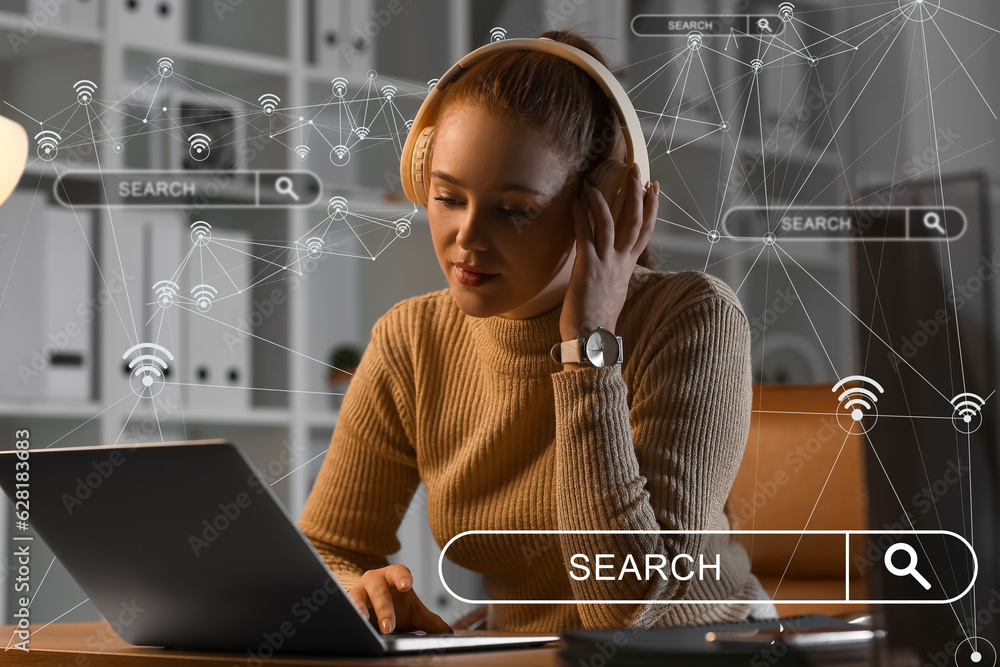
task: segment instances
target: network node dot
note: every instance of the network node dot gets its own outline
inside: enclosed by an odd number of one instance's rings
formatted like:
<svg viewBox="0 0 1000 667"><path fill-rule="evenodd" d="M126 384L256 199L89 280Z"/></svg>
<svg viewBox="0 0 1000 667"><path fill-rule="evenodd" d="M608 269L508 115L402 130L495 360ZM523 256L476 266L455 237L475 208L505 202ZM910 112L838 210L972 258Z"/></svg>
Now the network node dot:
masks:
<svg viewBox="0 0 1000 667"><path fill-rule="evenodd" d="M976 651L971 654L970 657L971 660L976 663L980 662L982 658L982 656L980 652Z"/></svg>
<svg viewBox="0 0 1000 667"><path fill-rule="evenodd" d="M773 246L776 242L776 235L772 232L767 232L763 237L763 241L766 245Z"/></svg>
<svg viewBox="0 0 1000 667"><path fill-rule="evenodd" d="M151 376L148 375L144 377L143 376L142 383L144 386L148 387L152 385L154 380Z"/></svg>
<svg viewBox="0 0 1000 667"><path fill-rule="evenodd" d="M863 418L863 412L859 409L854 409L851 414L852 419L856 422L860 422Z"/></svg>
<svg viewBox="0 0 1000 667"><path fill-rule="evenodd" d="M147 119L144 118L142 121L143 124L146 124L148 122Z"/></svg>

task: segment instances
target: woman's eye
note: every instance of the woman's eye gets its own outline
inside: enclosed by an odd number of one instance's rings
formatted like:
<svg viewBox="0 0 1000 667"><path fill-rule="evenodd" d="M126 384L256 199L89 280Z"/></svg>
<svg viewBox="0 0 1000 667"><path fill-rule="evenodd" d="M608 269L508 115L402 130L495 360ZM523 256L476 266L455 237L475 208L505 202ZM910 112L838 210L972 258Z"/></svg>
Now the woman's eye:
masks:
<svg viewBox="0 0 1000 667"><path fill-rule="evenodd" d="M516 209L500 207L496 210L502 215L510 219L516 219L524 217L526 214L526 209ZM445 208L449 209L457 207L458 203L452 198L439 196L434 198L435 200L440 202Z"/></svg>
<svg viewBox="0 0 1000 667"><path fill-rule="evenodd" d="M501 208L500 211L505 215L512 219L521 218L526 214L526 211L522 209L515 209Z"/></svg>
<svg viewBox="0 0 1000 667"><path fill-rule="evenodd" d="M440 201L445 208L450 208L455 207L456 203L454 199L443 197L435 197L435 201Z"/></svg>

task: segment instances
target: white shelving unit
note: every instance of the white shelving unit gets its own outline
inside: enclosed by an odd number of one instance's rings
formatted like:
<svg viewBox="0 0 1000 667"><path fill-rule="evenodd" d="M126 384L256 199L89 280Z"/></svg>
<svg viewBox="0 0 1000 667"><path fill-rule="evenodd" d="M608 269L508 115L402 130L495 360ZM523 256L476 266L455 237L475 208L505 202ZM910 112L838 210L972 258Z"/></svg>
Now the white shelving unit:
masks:
<svg viewBox="0 0 1000 667"><path fill-rule="evenodd" d="M355 89L373 67L386 80L420 88L473 48L486 42L492 26L505 26L509 37L535 35L552 28L586 25L626 80L632 71L624 65L647 56L650 46L630 33L629 17L642 11L721 12L735 1L583 3L566 13L567 3L554 0L510 0L488 3L470 0L429 0L405 5L404 12L372 35L372 11L385 4L375 0L347 0L337 3L303 0L243 0L238 3L174 2L178 14L161 20L183 20L179 42L167 37L173 30L138 32L128 0L90 0L101 5L100 27L77 27L48 22L17 53L0 49L0 97L39 115L55 113L69 101L73 82L86 77L98 81L102 99L121 98L143 80L161 55L175 58L175 70L240 98L254 101L261 92L277 92L288 108L316 104L329 96L331 78L344 75ZM144 405L132 412L134 400L115 401L110 388L121 387L120 356L127 346L116 311L107 307L98 318L96 395L89 401L25 401L12 397L0 398L0 433L28 427L35 447L116 442L123 431L138 440L166 439L224 437L242 446L259 469L265 470L289 448L294 458L286 471L305 466L273 487L292 516L299 516L327 446L338 418L326 395L325 367L309 359L325 360L336 342L368 343L372 323L397 301L446 286L432 249L424 210L416 215L411 233L376 262L328 256L300 280L301 289L287 288L288 302L265 326L267 337L279 345L251 340L254 384L293 392L254 392L247 408L220 410L186 404L158 421ZM653 175L683 206L716 207L717 195L713 179L681 179L684 173L703 168L715 176L720 160L752 149L754 140L713 135L652 164ZM660 270L708 269L737 288L746 276L757 254L736 243L719 242L707 263L709 244L704 236L660 224L654 242ZM337 172L319 151L305 164L321 175L327 188L348 193L358 209L413 211L409 203L382 198L386 174L399 169L390 150ZM436 575L436 549L419 496L401 529L406 563L419 573L417 590L429 605L450 620L464 608L443 594ZM222 211L212 222L223 229L244 228L257 238L298 239L327 214L323 206L264 215ZM57 563L34 605L34 619L54 619L85 597ZM842 249L802 248L791 251L833 291L847 299L846 261ZM96 224L99 246L94 249L102 267L118 266L117 236L128 232L131 211L83 213ZM100 146L100 168L168 168L168 149L153 139L121 154ZM303 163L281 146L269 145L256 156L252 169L302 169ZM765 284L754 274L740 292L750 314L766 309ZM27 0L0 0L0 32L21 31L25 17L15 10ZM807 321L789 316L768 330L769 335L814 339ZM839 331L838 359L849 359L850 322L832 318L824 324ZM839 165L814 150L798 149L800 161L815 160L835 172ZM60 620L95 620L97 611L88 602ZM685 213L661 200L661 219L685 221ZM20 187L29 191L46 172L36 163ZM738 64L722 61L717 77L738 76ZM725 108L735 107L736 87L720 90ZM97 155L83 154L81 167L96 168ZM191 221L177 210L175 225L186 227ZM363 47L347 58L344 44ZM718 257L737 257L717 264Z"/></svg>

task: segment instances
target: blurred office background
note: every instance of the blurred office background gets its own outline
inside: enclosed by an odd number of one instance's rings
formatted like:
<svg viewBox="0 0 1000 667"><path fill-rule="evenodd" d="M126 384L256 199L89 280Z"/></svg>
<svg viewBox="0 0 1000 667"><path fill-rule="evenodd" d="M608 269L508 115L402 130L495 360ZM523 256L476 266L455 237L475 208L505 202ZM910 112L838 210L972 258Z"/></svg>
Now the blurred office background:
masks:
<svg viewBox="0 0 1000 667"><path fill-rule="evenodd" d="M896 2L847 8L831 0L795 1L797 34L785 33L786 43L813 45L817 58L798 46L762 54L758 40L712 38L696 57L683 52L684 39L638 36L630 23L640 13L777 15L777 3L752 0L679 1L507 0L0 0L0 114L20 121L33 137L42 120L77 102L72 84L86 78L98 84L95 100L123 100L124 120L106 134L131 137L124 151L69 131L56 161L33 160L15 195L0 210L0 281L5 291L0 324L0 442L17 428L31 428L33 447L224 437L243 447L294 517L301 511L337 421L336 398L344 383L325 365L365 348L374 322L396 302L447 286L433 252L423 209L414 213L398 185L398 147L430 81L503 27L507 37L536 36L547 30L577 26L601 47L640 112L650 151L652 176L664 186L653 254L659 270L707 270L737 288L752 324L755 382L834 383L857 364L850 254L846 243L787 244L795 263L783 265L763 245L708 237L731 206L840 206L900 182L925 191L938 174L992 174L1000 170L997 123L991 111L1000 108L1000 41L988 26L1000 26L1000 6L988 0L954 0L926 24L902 19L881 30L856 29L897 8ZM216 149L241 169L311 169L323 179L324 195L314 207L290 209L115 209L113 231L106 210L62 208L50 195L56 168L117 169L190 169L180 132L142 132L134 128L160 99L187 128L205 122L232 139ZM219 237L255 244L295 245L328 217L328 198L342 195L349 205L322 253L289 272L286 259L263 251L229 258L233 282L256 286L213 305L211 320L179 312L171 319L177 378L190 386L166 388L154 406L129 401L129 377L120 360L129 343L119 321L130 300L139 338L156 336L154 284L180 264L191 245L190 224L205 219ZM355 147L346 166L335 166L327 141L298 132L271 141L247 121L265 92L279 97L282 108L328 103L336 77L346 79L345 98L373 97L371 138L357 142L357 119L347 120L332 103L314 121L331 135L355 132ZM437 546L428 531L422 493L418 491L400 532L405 551L393 559L415 569L419 594L449 622L465 611L436 580ZM98 615L69 576L56 562L33 604L33 620L93 620ZM175 73L151 99L133 92L154 75L162 57L170 57ZM387 234L371 220L408 220L408 235ZM991 181L985 181L978 216L998 201ZM392 85L397 113L374 113ZM227 342L221 322L253 333ZM32 562L38 576L52 557L40 549ZM756 85L748 63L757 55L765 63ZM38 353L38 373L19 373ZM973 267L956 267L958 283ZM80 332L60 338L74 322ZM935 115L926 102L930 82ZM997 248L981 247L985 259Z"/></svg>

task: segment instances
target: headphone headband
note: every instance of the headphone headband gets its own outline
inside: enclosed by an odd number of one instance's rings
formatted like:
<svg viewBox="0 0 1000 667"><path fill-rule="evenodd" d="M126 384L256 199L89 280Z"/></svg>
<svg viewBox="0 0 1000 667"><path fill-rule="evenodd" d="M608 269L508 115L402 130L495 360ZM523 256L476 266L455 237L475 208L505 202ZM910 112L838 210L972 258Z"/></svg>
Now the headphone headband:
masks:
<svg viewBox="0 0 1000 667"><path fill-rule="evenodd" d="M582 50L567 44L543 37L505 39L482 46L463 57L446 72L433 87L417 112L402 150L400 169L404 193L411 202L427 207L427 185L424 181L423 169L414 169L414 158L422 162L429 147L429 135L424 131L434 125L448 86L479 62L501 51L518 50L543 52L565 59L582 69L601 87L618 118L625 138L626 164L638 163L641 183L649 182L648 155L638 116L625 90L611 72L594 57Z"/></svg>

